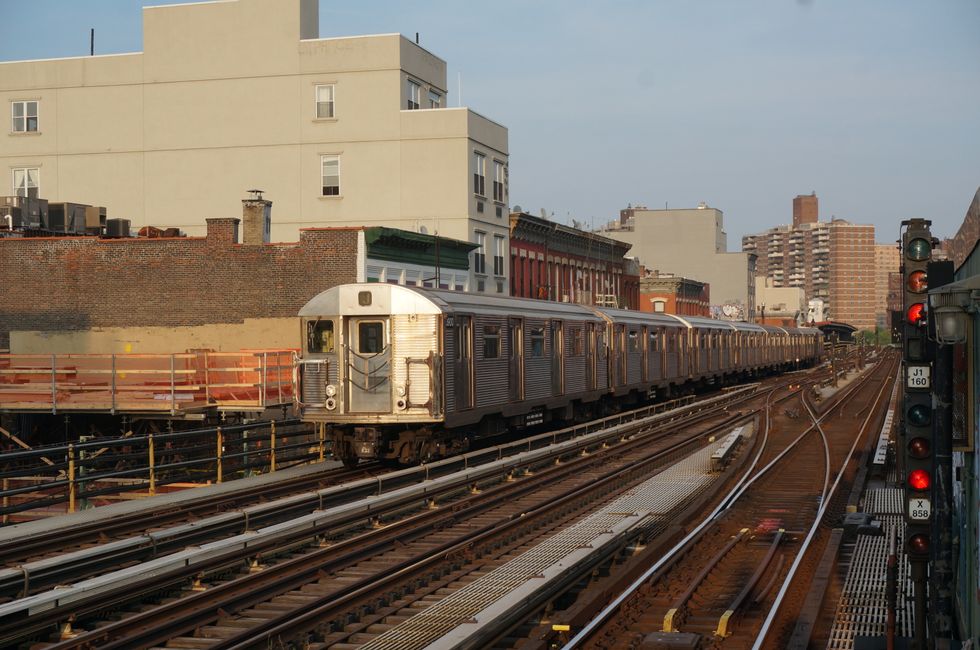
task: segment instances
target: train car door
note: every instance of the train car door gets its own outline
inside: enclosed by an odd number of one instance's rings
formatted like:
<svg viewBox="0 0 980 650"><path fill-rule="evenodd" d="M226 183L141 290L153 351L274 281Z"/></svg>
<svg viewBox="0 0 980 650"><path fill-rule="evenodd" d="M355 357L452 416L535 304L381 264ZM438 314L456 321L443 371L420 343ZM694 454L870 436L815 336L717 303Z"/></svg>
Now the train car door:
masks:
<svg viewBox="0 0 980 650"><path fill-rule="evenodd" d="M563 325L562 321L552 320L550 326L551 363L552 391L552 396L562 395L564 392L564 348Z"/></svg>
<svg viewBox="0 0 980 650"><path fill-rule="evenodd" d="M586 380L586 386L587 390L594 390L596 387L596 347L597 343L596 338L595 323L588 321L585 325L585 343L584 347Z"/></svg>
<svg viewBox="0 0 980 650"><path fill-rule="evenodd" d="M524 400L524 355L523 319L510 317L508 321L509 369L509 397L511 402L519 402Z"/></svg>
<svg viewBox="0 0 980 650"><path fill-rule="evenodd" d="M351 317L348 322L347 332L349 337L347 353L348 361L348 411L363 413L386 413L392 411L391 396L391 348L389 344L389 319L374 317Z"/></svg>
<svg viewBox="0 0 980 650"><path fill-rule="evenodd" d="M620 324L615 326L615 337L614 344L617 373L615 378L618 386L625 386L627 383L628 359L627 336L625 325Z"/></svg>
<svg viewBox="0 0 980 650"><path fill-rule="evenodd" d="M455 407L457 411L472 408L473 404L473 374L472 353L473 347L472 316L456 315L455 340L456 357L454 363Z"/></svg>

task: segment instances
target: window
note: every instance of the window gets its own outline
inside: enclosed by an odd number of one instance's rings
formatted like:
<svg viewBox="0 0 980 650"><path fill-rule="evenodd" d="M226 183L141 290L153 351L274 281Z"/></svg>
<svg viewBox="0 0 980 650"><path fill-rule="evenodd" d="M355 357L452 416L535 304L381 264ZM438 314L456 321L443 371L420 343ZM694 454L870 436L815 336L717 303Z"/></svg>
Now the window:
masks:
<svg viewBox="0 0 980 650"><path fill-rule="evenodd" d="M416 110L420 108L421 96L421 85L410 79L408 81L408 89L407 110Z"/></svg>
<svg viewBox="0 0 980 650"><path fill-rule="evenodd" d="M493 200L500 202L504 202L504 170L505 168L503 163L495 160L494 163Z"/></svg>
<svg viewBox="0 0 980 650"><path fill-rule="evenodd" d="M22 168L20 169L13 169L13 191L14 195L28 197L39 197L39 168Z"/></svg>
<svg viewBox="0 0 980 650"><path fill-rule="evenodd" d="M317 85L315 90L316 100L316 119L335 118L334 104L335 100L335 87L332 83L328 85Z"/></svg>
<svg viewBox="0 0 980 650"><path fill-rule="evenodd" d="M573 328L571 332L572 343L571 348L571 357L579 357L584 355L584 331L580 328Z"/></svg>
<svg viewBox="0 0 980 650"><path fill-rule="evenodd" d="M504 276L504 250L505 246L504 241L504 237L499 235L494 235L494 249L493 268L495 276Z"/></svg>
<svg viewBox="0 0 980 650"><path fill-rule="evenodd" d="M334 322L331 320L318 320L309 322L307 326L308 346L309 351L313 353L332 353L334 350Z"/></svg>
<svg viewBox="0 0 980 650"><path fill-rule="evenodd" d="M544 327L535 327L530 329L530 343L531 347L530 352L531 357L544 357Z"/></svg>
<svg viewBox="0 0 980 650"><path fill-rule="evenodd" d="M436 109L441 108L442 100L442 95L435 91L430 89L428 94L429 102L429 109Z"/></svg>
<svg viewBox="0 0 980 650"><path fill-rule="evenodd" d="M19 133L34 132L38 131L38 101L16 101L11 103L12 125L12 132Z"/></svg>
<svg viewBox="0 0 980 650"><path fill-rule="evenodd" d="M653 312L664 312L666 303L664 300L658 300L654 299L656 300L652 300L653 306Z"/></svg>
<svg viewBox="0 0 980 650"><path fill-rule="evenodd" d="M655 353L659 351L659 343L660 337L659 333L654 331L649 333L649 350L651 353Z"/></svg>
<svg viewBox="0 0 980 650"><path fill-rule="evenodd" d="M484 327L484 359L495 359L500 357L500 326L496 325L488 325Z"/></svg>
<svg viewBox="0 0 980 650"><path fill-rule="evenodd" d="M630 330L628 333L628 344L627 348L629 353L635 353L639 351L639 339L638 332L634 330Z"/></svg>
<svg viewBox="0 0 980 650"><path fill-rule="evenodd" d="M474 156L475 169L474 172L474 193L481 196L485 196L486 159L485 155L475 151Z"/></svg>
<svg viewBox="0 0 980 650"><path fill-rule="evenodd" d="M485 253L485 242L486 234L478 231L475 234L475 243L478 245L474 252L474 271L479 274L486 274Z"/></svg>
<svg viewBox="0 0 980 650"><path fill-rule="evenodd" d="M371 322L360 322L358 325L358 353L363 354L378 354L384 351L384 324L381 322L373 321Z"/></svg>
<svg viewBox="0 0 980 650"><path fill-rule="evenodd" d="M339 156L335 155L321 155L322 179L322 196L340 196L340 188Z"/></svg>

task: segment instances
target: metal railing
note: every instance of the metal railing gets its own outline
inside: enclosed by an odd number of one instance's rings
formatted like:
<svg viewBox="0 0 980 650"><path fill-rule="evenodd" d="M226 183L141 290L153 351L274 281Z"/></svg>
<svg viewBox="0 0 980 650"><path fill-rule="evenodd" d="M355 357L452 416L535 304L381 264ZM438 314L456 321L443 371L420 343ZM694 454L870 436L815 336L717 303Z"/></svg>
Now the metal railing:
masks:
<svg viewBox="0 0 980 650"><path fill-rule="evenodd" d="M0 409L11 411L45 411L56 414L60 411L143 412L163 412L168 413L213 407L238 408L259 408L292 402L293 392L292 374L294 350L263 350L234 352L192 352L175 354L0 354Z"/></svg>
<svg viewBox="0 0 980 650"><path fill-rule="evenodd" d="M165 486L177 483L218 483L312 461L322 461L329 452L324 425L315 426L292 419L185 431L97 438L61 445L6 451L0 454L0 519L6 524L15 513L62 506L68 513L89 507L91 500L113 501L134 494L138 497L155 495Z"/></svg>

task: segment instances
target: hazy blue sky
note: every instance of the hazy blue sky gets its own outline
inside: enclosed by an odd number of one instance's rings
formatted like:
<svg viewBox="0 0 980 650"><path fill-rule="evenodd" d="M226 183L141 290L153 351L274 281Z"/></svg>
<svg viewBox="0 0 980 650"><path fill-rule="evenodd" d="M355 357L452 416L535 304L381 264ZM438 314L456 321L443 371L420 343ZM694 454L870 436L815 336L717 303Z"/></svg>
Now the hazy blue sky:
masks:
<svg viewBox="0 0 980 650"><path fill-rule="evenodd" d="M730 250L739 250L741 235L790 221L792 197L816 190L822 214L875 225L878 242L895 241L901 218L932 218L935 235L953 235L980 183L980 3L976 0L686 0L591 2L576 0L500 0L487 4L445 0L336 2L320 0L320 36L397 32L420 36L422 45L448 62L451 105L456 105L461 74L463 104L510 128L511 202L535 214L543 207L559 219L598 224L614 218L627 203L691 208L701 200L724 211ZM88 27L95 28L97 54L142 50L141 5L166 3L127 0L0 0L0 61L88 54Z"/></svg>

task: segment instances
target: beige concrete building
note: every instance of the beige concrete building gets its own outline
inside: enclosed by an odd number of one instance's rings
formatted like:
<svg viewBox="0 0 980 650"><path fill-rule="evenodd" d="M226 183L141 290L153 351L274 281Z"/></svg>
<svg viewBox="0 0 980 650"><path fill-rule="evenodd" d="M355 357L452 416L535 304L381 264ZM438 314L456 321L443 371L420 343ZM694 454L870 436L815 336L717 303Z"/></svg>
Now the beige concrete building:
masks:
<svg viewBox="0 0 980 650"><path fill-rule="evenodd" d="M755 296L758 318L758 322L775 325L796 325L808 323L808 305L803 289L799 287L775 287L772 279L762 276L755 276Z"/></svg>
<svg viewBox="0 0 980 650"><path fill-rule="evenodd" d="M889 276L893 273L900 273L901 258L897 244L892 244L875 244L874 251L875 295L875 312L876 326L880 329L889 329Z"/></svg>
<svg viewBox="0 0 980 650"><path fill-rule="evenodd" d="M697 208L653 210L639 207L622 210L619 221L609 224L601 233L609 237L632 244L630 252L646 268L654 271L671 273L710 284L711 316L733 320L752 320L756 317L755 282L755 254L727 251L727 235L723 228L723 212L703 204Z"/></svg>
<svg viewBox="0 0 980 650"><path fill-rule="evenodd" d="M147 8L143 8L143 52L128 54L0 63L0 101L10 112L9 131L0 137L0 161L12 194L36 194L55 202L68 200L107 207L110 216L132 219L132 226L180 227L190 235L201 235L205 217L236 216L247 189L260 188L277 206L270 236L273 241L296 240L300 227L382 225L480 243L484 257L508 250L508 136L506 128L468 109L448 107L446 62L398 34L332 38L318 38L318 0L226 0ZM472 264L473 288L507 293L507 271Z"/></svg>

